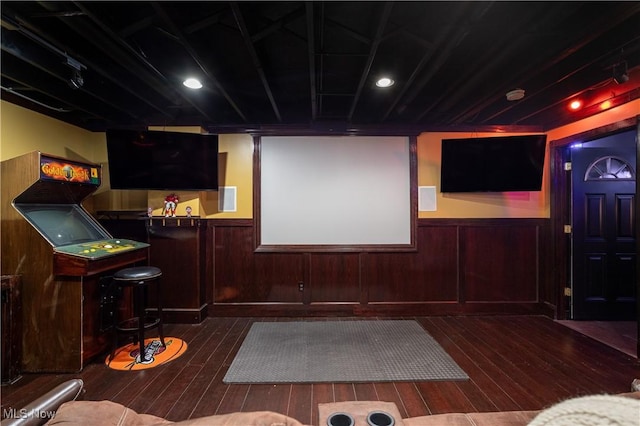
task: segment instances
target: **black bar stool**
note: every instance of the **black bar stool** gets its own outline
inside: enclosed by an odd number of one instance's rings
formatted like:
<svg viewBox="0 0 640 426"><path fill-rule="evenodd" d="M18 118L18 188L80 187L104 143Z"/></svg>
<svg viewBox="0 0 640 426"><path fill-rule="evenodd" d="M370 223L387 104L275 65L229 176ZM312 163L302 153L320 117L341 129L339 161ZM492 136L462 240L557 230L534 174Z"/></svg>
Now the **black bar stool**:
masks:
<svg viewBox="0 0 640 426"><path fill-rule="evenodd" d="M115 273L112 278L114 283L117 287L119 293L126 287L132 288L133 298L134 317L119 321L116 314L114 329L115 333L110 359L112 360L118 345L118 337L121 335L132 335L134 345L138 340L140 347L140 363L146 360L144 341L145 331L152 329L157 328L162 346L166 348L163 332L162 309L161 279L162 273L159 268L151 266L142 266L138 267L131 267L120 270ZM147 314L148 286L157 284L157 316L151 316Z"/></svg>

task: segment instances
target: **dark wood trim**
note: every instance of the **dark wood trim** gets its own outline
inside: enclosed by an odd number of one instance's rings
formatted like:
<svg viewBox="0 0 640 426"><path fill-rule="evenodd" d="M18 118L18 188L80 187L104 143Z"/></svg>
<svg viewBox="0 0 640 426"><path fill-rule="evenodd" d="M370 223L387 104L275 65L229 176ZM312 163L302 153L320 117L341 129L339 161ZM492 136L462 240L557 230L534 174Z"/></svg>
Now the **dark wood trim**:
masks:
<svg viewBox="0 0 640 426"><path fill-rule="evenodd" d="M202 322L208 315L209 305L205 304L199 308L201 309L183 308L163 308L163 321L166 323L191 324L197 324ZM149 312L157 312L157 309L153 308L149 308Z"/></svg>
<svg viewBox="0 0 640 426"><path fill-rule="evenodd" d="M545 301L556 306L556 317L560 319L566 319L569 306L568 297L564 295L564 288L570 286L570 274L571 234L565 233L564 226L571 224L571 196L570 192L571 178L570 173L564 170L564 165L569 159L566 145L550 147L550 184L551 250L553 262L550 267L555 285L550 287L545 295Z"/></svg>
<svg viewBox="0 0 640 426"><path fill-rule="evenodd" d="M398 303L343 303L333 302L331 303L295 304L287 303L235 303L217 304L210 306L208 316L213 317L289 317L293 316L304 317L370 317L375 316L386 317L409 316L494 315L538 315L553 316L553 308L547 305L537 302L469 302L465 303L447 302L432 302L414 303L410 302Z"/></svg>
<svg viewBox="0 0 640 426"><path fill-rule="evenodd" d="M636 216L636 254L640 253L640 239L637 234L640 229L640 197L638 197L640 185L637 179L637 173L640 163L640 115L636 117L636 187L635 196L636 202L635 206ZM640 279L637 279L636 297L637 303L638 320L637 321L637 353L640 360ZM640 273L640 256L637 255L636 269L637 273Z"/></svg>
<svg viewBox="0 0 640 426"><path fill-rule="evenodd" d="M312 280L310 279L311 271L311 253L306 253L302 255L303 259L303 270L302 281L299 281L298 285L303 287L300 287L303 294L303 299L302 301L304 305L311 305L312 301L311 293L303 290L304 288L304 283L308 283Z"/></svg>
<svg viewBox="0 0 640 426"><path fill-rule="evenodd" d="M116 256L107 257L96 259L91 259L68 255L63 253L53 252L53 273L62 276L91 276L111 270L127 267L135 263L146 263L148 256L148 247L120 253Z"/></svg>
<svg viewBox="0 0 640 426"><path fill-rule="evenodd" d="M228 227L247 227L254 226L254 219L202 219L211 227L221 226Z"/></svg>
<svg viewBox="0 0 640 426"><path fill-rule="evenodd" d="M469 226L482 227L505 226L542 226L549 220L545 218L427 218L421 218L417 220L418 226L429 226L434 227L441 226L445 227L450 226L468 227Z"/></svg>
<svg viewBox="0 0 640 426"><path fill-rule="evenodd" d="M638 133L636 140L637 147L640 136L640 114L638 116L569 136L549 142L551 157L550 177L551 185L550 207L551 231L551 245L552 261L550 265L556 288L551 287L546 302L557 306L556 317L560 319L566 319L570 302L564 294L564 287L570 285L571 253L571 236L564 233L563 226L571 223L571 179L565 171L563 165L569 159L568 149L569 145L576 142L585 142L635 128ZM640 297L638 301L638 337L640 337ZM640 228L638 214L636 214L636 232ZM638 196L636 196L636 212L640 211ZM640 295L640 280L638 280L637 294ZM640 164L640 147L638 150L638 164ZM636 179L636 195L638 195L638 183ZM638 262L638 269L640 272L640 256ZM637 247L640 253L640 241Z"/></svg>
<svg viewBox="0 0 640 426"><path fill-rule="evenodd" d="M417 135L400 135L409 138L410 196L410 209L411 215L410 222L410 244L369 245L264 245L261 241L261 153L261 137L254 136L253 175L253 194L254 240L256 252L275 253L307 253L312 252L316 253L329 252L390 252L416 251L416 227L418 212L417 161ZM287 133L286 136L297 136L292 133ZM320 136L318 133L312 136ZM329 136L337 136L335 133Z"/></svg>
<svg viewBox="0 0 640 426"><path fill-rule="evenodd" d="M261 178L260 180L261 172L261 167L262 163L261 158L261 138L258 136L254 136L253 140L254 144L253 159L253 219L252 221L254 229L253 239L254 243L254 248L256 249L260 246L261 226L261 220L257 219L261 217Z"/></svg>
<svg viewBox="0 0 640 426"><path fill-rule="evenodd" d="M608 135L631 129L637 127L640 116L626 119L618 122L603 126L559 139L550 141L549 146L553 148L569 145L576 142L584 142L604 137Z"/></svg>
<svg viewBox="0 0 640 426"><path fill-rule="evenodd" d="M216 263L215 254L215 234L216 228L213 224L213 221L205 221L204 224L204 255L204 260L203 264L204 268L204 276L201 278L205 287L205 298L207 306L212 305L214 300L214 290L213 279L215 272Z"/></svg>
<svg viewBox="0 0 640 426"><path fill-rule="evenodd" d="M364 252L358 254L359 257L358 282L359 303L362 305L366 304L370 299L369 290L369 286L367 286L364 278L363 277L365 272L364 269L364 265L367 264L370 260L368 253Z"/></svg>
<svg viewBox="0 0 640 426"><path fill-rule="evenodd" d="M308 125L271 125L249 126L207 126L207 132L215 134L249 134L255 137L266 136L404 136L409 135L416 136L428 132L434 133L451 132L451 126L437 125L427 126L402 124L398 125L387 123L383 125L369 124L361 124L357 125L332 122L323 123L319 121ZM456 125L455 132L474 133L540 133L546 131L542 125L484 125L479 126L461 125Z"/></svg>
<svg viewBox="0 0 640 426"><path fill-rule="evenodd" d="M295 245L277 246L263 245L256 247L255 251L262 253L325 253L329 252L336 253L387 252L411 252L416 250L414 244L408 244L406 245L308 245Z"/></svg>

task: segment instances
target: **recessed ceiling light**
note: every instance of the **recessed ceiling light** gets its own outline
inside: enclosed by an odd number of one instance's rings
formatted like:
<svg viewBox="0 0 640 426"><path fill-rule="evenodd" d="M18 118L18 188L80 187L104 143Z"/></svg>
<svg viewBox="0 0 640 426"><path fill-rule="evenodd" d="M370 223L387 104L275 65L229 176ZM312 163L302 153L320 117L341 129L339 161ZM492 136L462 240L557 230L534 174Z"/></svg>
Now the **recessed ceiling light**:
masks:
<svg viewBox="0 0 640 426"><path fill-rule="evenodd" d="M188 78L182 83L187 87L193 89L199 89L203 87L201 82L198 79L194 78Z"/></svg>
<svg viewBox="0 0 640 426"><path fill-rule="evenodd" d="M383 88L389 87L393 85L395 83L393 79L387 77L383 77L376 81L376 86Z"/></svg>

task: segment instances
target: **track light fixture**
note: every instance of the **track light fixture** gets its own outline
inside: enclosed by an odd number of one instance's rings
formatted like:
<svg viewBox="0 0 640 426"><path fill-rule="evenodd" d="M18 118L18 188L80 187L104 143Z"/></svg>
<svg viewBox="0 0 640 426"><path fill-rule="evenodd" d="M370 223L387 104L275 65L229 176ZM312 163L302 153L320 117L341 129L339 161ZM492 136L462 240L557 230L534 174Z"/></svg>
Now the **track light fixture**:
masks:
<svg viewBox="0 0 640 426"><path fill-rule="evenodd" d="M628 62L624 61L617 64L613 66L613 80L618 84L626 83L629 79L627 68L627 63Z"/></svg>
<svg viewBox="0 0 640 426"><path fill-rule="evenodd" d="M81 74L81 70L86 68L84 65L70 57L66 55L67 63L66 63L71 69L71 76L68 81L69 86L73 89L76 90L82 87L84 83L84 80Z"/></svg>
<svg viewBox="0 0 640 426"><path fill-rule="evenodd" d="M79 70L73 69L71 75L71 76L68 81L69 86L74 90L78 89L82 87L84 83L84 80Z"/></svg>
<svg viewBox="0 0 640 426"><path fill-rule="evenodd" d="M63 57L66 61L66 65L72 68L71 76L67 81L70 87L75 90L83 86L84 80L80 72L87 69L85 65L72 57L65 51L55 46L37 34L28 29L15 17L6 16L3 8L2 21L2 27L18 31L25 36L38 43L42 46Z"/></svg>

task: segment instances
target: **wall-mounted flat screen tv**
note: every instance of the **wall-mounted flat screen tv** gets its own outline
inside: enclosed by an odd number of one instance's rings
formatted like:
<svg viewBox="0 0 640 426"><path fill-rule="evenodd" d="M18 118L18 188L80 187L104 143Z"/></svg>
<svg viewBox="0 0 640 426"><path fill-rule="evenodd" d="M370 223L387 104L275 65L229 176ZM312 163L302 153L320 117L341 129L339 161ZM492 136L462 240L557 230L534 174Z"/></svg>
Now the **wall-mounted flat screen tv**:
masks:
<svg viewBox="0 0 640 426"><path fill-rule="evenodd" d="M441 192L445 193L454 192L500 192L523 191L541 191L546 145L546 134L518 136L485 137L442 140L441 179Z"/></svg>
<svg viewBox="0 0 640 426"><path fill-rule="evenodd" d="M112 129L106 131L109 177L111 189L183 190L202 191L218 190L218 136L187 133L155 131L143 131Z"/></svg>

